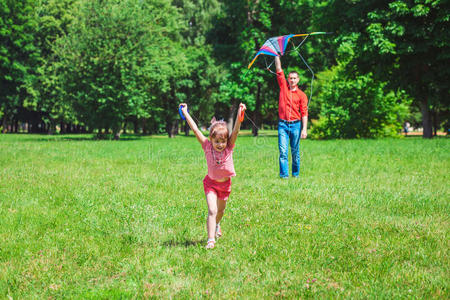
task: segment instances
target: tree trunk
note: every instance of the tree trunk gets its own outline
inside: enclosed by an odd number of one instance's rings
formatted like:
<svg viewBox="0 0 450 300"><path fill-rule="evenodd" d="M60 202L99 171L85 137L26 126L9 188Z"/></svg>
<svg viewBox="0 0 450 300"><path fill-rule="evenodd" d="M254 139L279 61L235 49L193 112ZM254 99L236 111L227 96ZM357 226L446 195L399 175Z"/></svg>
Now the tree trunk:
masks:
<svg viewBox="0 0 450 300"><path fill-rule="evenodd" d="M125 129L127 125L127 124L126 120L124 124L120 124L114 125L112 129L113 137L114 140L119 140L121 134L122 128L125 133Z"/></svg>
<svg viewBox="0 0 450 300"><path fill-rule="evenodd" d="M432 126L431 113L428 105L428 101L426 100L422 100L421 103L422 122L423 126L423 138L432 138Z"/></svg>
<svg viewBox="0 0 450 300"><path fill-rule="evenodd" d="M3 117L2 124L2 133L6 133L7 131L7 117L6 112Z"/></svg>
<svg viewBox="0 0 450 300"><path fill-rule="evenodd" d="M127 120L124 121L123 132L125 134L127 134L127 130L128 122Z"/></svg>
<svg viewBox="0 0 450 300"><path fill-rule="evenodd" d="M261 107L261 83L258 83L257 93L256 98L255 109L254 116L254 120L255 124L252 124L252 133L254 137L258 136L258 133L261 121L261 115L260 111Z"/></svg>
<svg viewBox="0 0 450 300"><path fill-rule="evenodd" d="M137 118L135 119L133 119L132 123L133 121L134 134L138 134L139 132L139 127Z"/></svg>
<svg viewBox="0 0 450 300"><path fill-rule="evenodd" d="M432 120L433 126L433 136L437 136L437 133L439 125L439 121L437 109L434 109L432 113L433 119L432 118L433 122Z"/></svg>
<svg viewBox="0 0 450 300"><path fill-rule="evenodd" d="M17 119L16 118L13 122L13 127L12 132L17 133L19 132L19 123Z"/></svg>
<svg viewBox="0 0 450 300"><path fill-rule="evenodd" d="M49 123L47 134L49 135L53 135L55 133L56 129L56 122L55 122L52 120L50 120L50 125Z"/></svg>
<svg viewBox="0 0 450 300"><path fill-rule="evenodd" d="M232 133L234 122L233 124L234 118L234 117L236 114L237 109L238 105L238 101L235 99L234 98L232 106L230 107L230 111L227 123L227 127L230 134Z"/></svg>
<svg viewBox="0 0 450 300"><path fill-rule="evenodd" d="M173 112L178 107L176 102L175 104L175 100L177 97L176 98L175 82L171 80L170 84L171 88L170 89L170 97L167 97L166 101L164 101L164 107L166 111L166 131L168 134L169 138L173 138L176 134L178 134L179 129L178 122L178 118L174 118L172 111Z"/></svg>
<svg viewBox="0 0 450 300"><path fill-rule="evenodd" d="M144 118L142 120L142 125L143 135L147 135L148 132L147 127L147 120L148 119Z"/></svg>
<svg viewBox="0 0 450 300"><path fill-rule="evenodd" d="M167 120L166 123L166 131L168 134L169 138L173 138L178 132L178 120Z"/></svg>
<svg viewBox="0 0 450 300"><path fill-rule="evenodd" d="M184 130L185 136L188 136L190 131L190 128L187 122L185 122L184 125Z"/></svg>
<svg viewBox="0 0 450 300"><path fill-rule="evenodd" d="M32 133L36 133L37 128L37 124L34 119L32 119L30 125L31 125L30 128L30 132Z"/></svg>

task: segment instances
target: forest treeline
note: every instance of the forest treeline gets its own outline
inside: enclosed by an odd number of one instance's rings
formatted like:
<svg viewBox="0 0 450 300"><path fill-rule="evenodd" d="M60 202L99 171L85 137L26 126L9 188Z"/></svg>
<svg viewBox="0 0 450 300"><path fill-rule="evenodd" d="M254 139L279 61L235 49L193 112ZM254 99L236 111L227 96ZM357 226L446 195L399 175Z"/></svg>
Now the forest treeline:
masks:
<svg viewBox="0 0 450 300"><path fill-rule="evenodd" d="M265 40L273 36L321 31L334 32L330 35L311 36L298 47L304 38L292 38L282 62L287 71L296 70L300 75L300 83L310 99L311 136L317 138L367 138L398 135L405 121L423 129L424 137L430 138L439 130L449 131L449 38L448 29L450 17L449 2L444 0L296 0L290 1L247 0L0 0L0 121L1 132L94 132L100 135L112 133L117 139L124 130L143 134L166 133L172 136L185 126L178 114L178 103L187 101L191 113L206 128L212 116L232 120L239 102L247 103L249 120L243 124L257 135L259 128L276 124L277 116L278 88L271 64L272 57L260 57L248 72L247 66ZM300 57L299 52L316 75L312 88L311 73Z"/></svg>

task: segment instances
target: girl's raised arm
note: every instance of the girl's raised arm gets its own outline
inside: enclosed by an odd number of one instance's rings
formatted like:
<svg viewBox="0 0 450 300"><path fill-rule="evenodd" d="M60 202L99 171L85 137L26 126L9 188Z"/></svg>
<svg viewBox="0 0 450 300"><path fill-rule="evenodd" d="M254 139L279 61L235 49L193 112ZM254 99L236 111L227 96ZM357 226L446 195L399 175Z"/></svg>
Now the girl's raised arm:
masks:
<svg viewBox="0 0 450 300"><path fill-rule="evenodd" d="M190 115L187 109L187 105L186 103L182 103L178 106L180 106L183 113L185 117L188 124L193 131L199 142L203 145L203 144L207 138L204 136Z"/></svg>
<svg viewBox="0 0 450 300"><path fill-rule="evenodd" d="M230 137L230 145L234 145L237 138L238 134L240 130L241 123L241 119L240 117L242 113L246 110L246 108L245 104L241 103L240 104L234 127L232 133Z"/></svg>

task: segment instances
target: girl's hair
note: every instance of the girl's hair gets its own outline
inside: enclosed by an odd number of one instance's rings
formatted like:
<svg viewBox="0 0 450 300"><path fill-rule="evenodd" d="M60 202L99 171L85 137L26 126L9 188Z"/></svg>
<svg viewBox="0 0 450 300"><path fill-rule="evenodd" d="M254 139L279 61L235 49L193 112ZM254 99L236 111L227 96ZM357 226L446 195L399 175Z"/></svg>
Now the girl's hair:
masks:
<svg viewBox="0 0 450 300"><path fill-rule="evenodd" d="M227 125L227 123L225 121L221 120L218 121L214 116L213 119L211 121L211 125L209 129L209 134L210 138L223 138L227 140L228 140L229 136Z"/></svg>

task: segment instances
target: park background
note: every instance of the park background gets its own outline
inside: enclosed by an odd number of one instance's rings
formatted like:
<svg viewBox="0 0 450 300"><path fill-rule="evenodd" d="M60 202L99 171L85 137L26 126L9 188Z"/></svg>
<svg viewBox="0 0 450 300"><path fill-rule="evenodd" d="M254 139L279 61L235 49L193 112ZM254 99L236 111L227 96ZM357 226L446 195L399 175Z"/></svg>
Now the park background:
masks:
<svg viewBox="0 0 450 300"><path fill-rule="evenodd" d="M57 1L0 0L0 128L6 134L0 134L0 299L57 298L100 299L157 298L315 298L449 299L449 177L450 163L449 138L438 134L448 132L449 3L445 1L266 1L61 0ZM277 117L278 88L274 75L266 70L262 56L247 74L247 66L263 42L270 36L326 30L334 34L309 37L299 50L316 74L310 106L309 138L301 141L301 178L282 181L278 178ZM233 181L233 190L222 224L224 234L213 251L207 251L205 223L207 212L201 181L207 171L202 149L178 114L178 102L187 102L194 117L206 129L212 116L232 121L240 101L248 106L247 116L236 144L234 158L237 174ZM311 75L295 51L283 55L283 67L300 73L302 87L309 97ZM400 134L407 120L421 136Z"/></svg>
<svg viewBox="0 0 450 300"><path fill-rule="evenodd" d="M99 138L112 134L117 139L122 131L146 134L166 133L172 137L185 127L176 113L178 102L188 102L192 113L203 126L207 126L212 116L232 120L239 102L247 104L247 113L256 126L247 120L243 128L252 128L254 136L262 128L272 128L276 125L278 89L274 75L266 69L265 58L270 63L271 58L260 57L247 74L247 66L266 39L273 36L320 31L333 32L329 35L310 36L298 50L317 75L310 104L310 138L367 138L399 135L405 121L429 139L440 131L447 134L449 127L449 37L447 33L450 15L448 1L409 0L387 1L281 1L155 0L93 1L71 0L29 0L19 1L1 0L0 47L0 125L3 132L63 133L95 132ZM283 68L299 71L301 86L310 98L311 73L293 49L303 38L293 38L283 59Z"/></svg>

